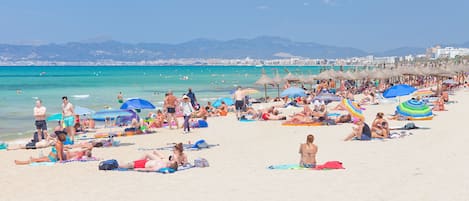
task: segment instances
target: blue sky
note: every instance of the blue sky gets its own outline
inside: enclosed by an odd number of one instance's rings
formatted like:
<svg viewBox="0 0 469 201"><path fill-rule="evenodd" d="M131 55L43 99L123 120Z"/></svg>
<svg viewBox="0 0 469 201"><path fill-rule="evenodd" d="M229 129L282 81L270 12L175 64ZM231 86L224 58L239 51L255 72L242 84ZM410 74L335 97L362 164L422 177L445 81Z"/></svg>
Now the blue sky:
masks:
<svg viewBox="0 0 469 201"><path fill-rule="evenodd" d="M240 38L251 38L259 36L281 36L295 41L314 42L331 45L354 47L369 51L377 51L406 46L426 47L439 43L449 44L469 41L469 1L465 0L304 0L235 0L231 1L221 0L98 0L79 0L75 1L53 0L11 0L0 3L0 43L62 43L72 41L80 41L100 37L126 42L150 42L179 43L198 38L225 40Z"/></svg>

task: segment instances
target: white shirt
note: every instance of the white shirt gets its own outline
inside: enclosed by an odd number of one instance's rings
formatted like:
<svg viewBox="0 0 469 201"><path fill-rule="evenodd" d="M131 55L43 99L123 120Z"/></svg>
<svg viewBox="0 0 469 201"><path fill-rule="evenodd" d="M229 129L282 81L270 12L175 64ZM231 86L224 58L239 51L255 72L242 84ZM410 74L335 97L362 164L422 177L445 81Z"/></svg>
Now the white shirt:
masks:
<svg viewBox="0 0 469 201"><path fill-rule="evenodd" d="M190 116L194 110L194 109L191 104L190 102L181 102L181 105L180 103L182 110L183 114L186 116Z"/></svg>

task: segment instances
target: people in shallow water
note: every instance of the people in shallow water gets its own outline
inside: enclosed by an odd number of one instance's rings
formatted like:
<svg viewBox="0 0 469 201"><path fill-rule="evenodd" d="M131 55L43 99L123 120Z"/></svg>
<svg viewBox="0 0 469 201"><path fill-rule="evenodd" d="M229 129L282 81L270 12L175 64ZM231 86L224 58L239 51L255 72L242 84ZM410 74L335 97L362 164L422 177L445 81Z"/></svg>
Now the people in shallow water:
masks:
<svg viewBox="0 0 469 201"><path fill-rule="evenodd" d="M314 135L311 134L307 136L306 143L301 144L299 149L300 159L300 165L301 167L310 168L315 168L316 166L316 156L318 149L317 145L314 144Z"/></svg>
<svg viewBox="0 0 469 201"><path fill-rule="evenodd" d="M123 103L123 96L122 92L119 92L117 96L118 103Z"/></svg>

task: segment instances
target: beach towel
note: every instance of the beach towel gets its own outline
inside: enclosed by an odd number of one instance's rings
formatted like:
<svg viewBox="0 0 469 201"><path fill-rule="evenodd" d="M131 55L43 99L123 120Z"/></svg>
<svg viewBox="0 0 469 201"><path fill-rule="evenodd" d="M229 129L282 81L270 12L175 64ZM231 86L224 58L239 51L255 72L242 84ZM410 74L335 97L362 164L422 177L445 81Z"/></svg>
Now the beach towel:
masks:
<svg viewBox="0 0 469 201"><path fill-rule="evenodd" d="M328 161L321 165L318 165L314 168L307 168L303 167L298 164L290 164L272 165L267 168L269 169L288 170L324 170L341 169L345 169L343 166L342 162L338 161Z"/></svg>
<svg viewBox="0 0 469 201"><path fill-rule="evenodd" d="M175 173L176 171L174 169L170 168L162 168L156 171L149 171L152 173L159 173L166 174ZM195 167L194 165L187 163L189 164L187 164L183 166L179 166L177 170L177 171L181 171L190 169ZM137 171L133 169L123 168L118 168L111 171L128 171L145 172L149 172L147 171Z"/></svg>
<svg viewBox="0 0 469 201"><path fill-rule="evenodd" d="M296 123L290 122L285 122L281 124L283 125L281 126L321 126L324 124L321 122L294 122Z"/></svg>
<svg viewBox="0 0 469 201"><path fill-rule="evenodd" d="M194 144L183 144L184 151L199 151L204 149L208 149L214 147L219 146L219 144L206 144L206 146L202 148L203 147L194 147ZM139 151L144 151L161 150L173 150L174 148L174 144L170 144L173 146L162 147L154 148L138 148Z"/></svg>
<svg viewBox="0 0 469 201"><path fill-rule="evenodd" d="M242 119L242 118L238 121L243 122L254 122L257 120L249 119Z"/></svg>
<svg viewBox="0 0 469 201"><path fill-rule="evenodd" d="M89 157L91 158L79 159L66 160L59 162L34 162L29 164L29 166L52 166L58 163L63 163L80 162L86 162L95 161L99 161L99 159L95 157Z"/></svg>

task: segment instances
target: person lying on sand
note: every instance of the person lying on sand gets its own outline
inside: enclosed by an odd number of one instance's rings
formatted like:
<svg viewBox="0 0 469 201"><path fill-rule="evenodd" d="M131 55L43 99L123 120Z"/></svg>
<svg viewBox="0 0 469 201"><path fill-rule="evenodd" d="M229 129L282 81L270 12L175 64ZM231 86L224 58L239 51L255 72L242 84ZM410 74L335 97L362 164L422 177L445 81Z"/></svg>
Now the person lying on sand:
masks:
<svg viewBox="0 0 469 201"><path fill-rule="evenodd" d="M318 147L313 143L314 141L314 136L311 134L307 136L306 143L300 145L299 152L300 156L301 154L300 161L300 165L301 167L310 168L315 168L316 166L316 156L318 149Z"/></svg>
<svg viewBox="0 0 469 201"><path fill-rule="evenodd" d="M156 151L154 151L150 153L145 153L140 159L133 161L125 163L119 163L119 168L122 168L133 169L137 171L157 171L161 169L162 168L171 168L175 170L177 170L178 166L178 162L175 160L170 160L162 154Z"/></svg>
<svg viewBox="0 0 469 201"><path fill-rule="evenodd" d="M83 158L84 156L88 157L92 156L91 152L92 148L88 148L76 151L64 151L63 143L66 139L65 134L61 133L63 134L58 135L58 139L56 145L52 148L50 153L46 156L36 158L30 157L30 159L25 161L16 160L14 161L16 165L26 165L35 162L58 162L66 160L70 160L79 159Z"/></svg>
<svg viewBox="0 0 469 201"><path fill-rule="evenodd" d="M282 115L279 115L279 111L278 110L274 110L272 113L266 112L262 113L261 119L262 118L264 120L286 120L286 116Z"/></svg>
<svg viewBox="0 0 469 201"><path fill-rule="evenodd" d="M338 117L335 119L335 123L350 123L352 119L350 114L344 114L346 115L342 115Z"/></svg>

